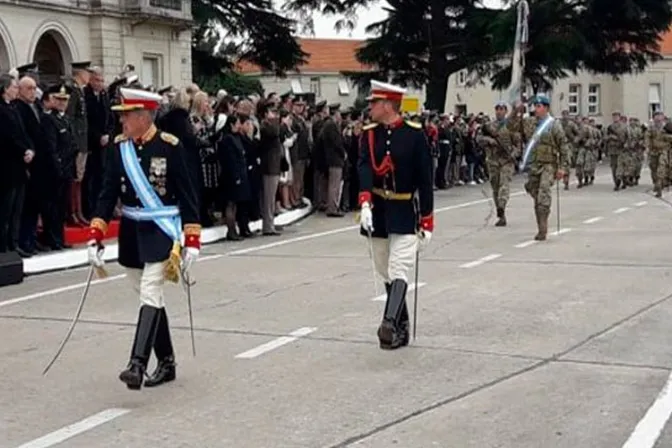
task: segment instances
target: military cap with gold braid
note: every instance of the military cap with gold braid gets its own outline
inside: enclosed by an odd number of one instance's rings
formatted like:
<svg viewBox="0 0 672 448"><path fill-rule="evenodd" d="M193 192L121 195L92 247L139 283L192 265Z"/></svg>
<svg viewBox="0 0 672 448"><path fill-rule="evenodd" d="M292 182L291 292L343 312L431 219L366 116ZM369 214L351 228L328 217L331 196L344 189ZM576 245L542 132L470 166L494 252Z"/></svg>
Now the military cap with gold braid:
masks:
<svg viewBox="0 0 672 448"><path fill-rule="evenodd" d="M133 89L121 87L119 90L120 92L120 104L112 106L110 110L122 112L137 110L148 110L152 111L158 109L162 100L162 96L156 93L146 91L138 89Z"/></svg>

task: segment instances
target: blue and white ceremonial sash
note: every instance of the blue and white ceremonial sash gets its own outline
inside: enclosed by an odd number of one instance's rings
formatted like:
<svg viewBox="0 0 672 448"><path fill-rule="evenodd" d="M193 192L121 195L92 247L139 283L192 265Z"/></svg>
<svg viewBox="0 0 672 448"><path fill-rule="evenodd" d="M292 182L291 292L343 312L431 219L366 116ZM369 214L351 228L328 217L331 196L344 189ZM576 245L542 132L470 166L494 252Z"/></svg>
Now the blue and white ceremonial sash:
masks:
<svg viewBox="0 0 672 448"><path fill-rule="evenodd" d="M126 173L138 197L144 208L140 209L129 207L122 207L122 215L130 219L137 221L152 221L174 242L179 244L181 240L182 229L181 220L178 207L174 206L165 206L148 181L137 158L135 148L130 140L126 140L120 144L120 150L122 162Z"/></svg>
<svg viewBox="0 0 672 448"><path fill-rule="evenodd" d="M543 134L553 122L554 118L549 114L544 121L539 124L536 129L535 132L530 140L527 145L524 152L523 158L519 166L521 172L527 165L527 161L532 150L537 144L541 138Z"/></svg>

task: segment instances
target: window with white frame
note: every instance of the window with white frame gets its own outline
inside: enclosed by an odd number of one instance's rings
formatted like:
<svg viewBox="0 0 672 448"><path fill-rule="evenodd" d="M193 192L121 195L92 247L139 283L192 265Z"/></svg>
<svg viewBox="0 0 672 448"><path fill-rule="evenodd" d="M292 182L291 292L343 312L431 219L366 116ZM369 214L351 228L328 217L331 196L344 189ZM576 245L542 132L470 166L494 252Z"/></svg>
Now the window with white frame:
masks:
<svg viewBox="0 0 672 448"><path fill-rule="evenodd" d="M321 81L319 77L311 77L310 80L310 92L315 94L316 98L321 96Z"/></svg>
<svg viewBox="0 0 672 448"><path fill-rule="evenodd" d="M661 99L661 85L657 83L649 84L648 104L649 102L649 118L652 118L654 113L662 110Z"/></svg>
<svg viewBox="0 0 672 448"><path fill-rule="evenodd" d="M467 71L465 70L460 70L457 74L456 81L458 86L465 86L467 82Z"/></svg>
<svg viewBox="0 0 672 448"><path fill-rule="evenodd" d="M339 80L338 83L338 87L339 95L342 96L349 96L350 92L349 86L347 80Z"/></svg>
<svg viewBox="0 0 672 448"><path fill-rule="evenodd" d="M581 85L577 84L572 84L569 86L568 97L568 113L571 115L581 115Z"/></svg>
<svg viewBox="0 0 672 448"><path fill-rule="evenodd" d="M300 80L296 79L292 79L290 83L292 93L296 95L297 94L304 94Z"/></svg>
<svg viewBox="0 0 672 448"><path fill-rule="evenodd" d="M588 102L587 100L588 108L588 115L600 115L601 111L601 86L598 84L590 84L588 90Z"/></svg>
<svg viewBox="0 0 672 448"><path fill-rule="evenodd" d="M144 85L151 85L158 88L163 85L162 62L162 58L160 55L148 54L143 54L141 80Z"/></svg>

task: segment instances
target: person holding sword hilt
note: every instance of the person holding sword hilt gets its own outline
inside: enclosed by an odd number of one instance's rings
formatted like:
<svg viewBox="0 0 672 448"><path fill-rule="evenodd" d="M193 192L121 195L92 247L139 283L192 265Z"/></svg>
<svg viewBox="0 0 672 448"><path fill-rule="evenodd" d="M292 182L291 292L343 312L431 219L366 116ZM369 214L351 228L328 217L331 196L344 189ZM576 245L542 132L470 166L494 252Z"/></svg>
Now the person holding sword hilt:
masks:
<svg viewBox="0 0 672 448"><path fill-rule="evenodd" d="M538 229L534 239L538 241L546 240L548 229L548 219L550 214L552 199L551 188L555 181L560 181L568 171L571 154L571 150L561 123L550 114L550 99L544 95L537 95L534 100L534 117L523 118L524 106L520 101L516 102L508 121L507 126L511 132L521 132L525 148L521 168L529 167L528 179L524 185L525 191L532 196Z"/></svg>
<svg viewBox="0 0 672 448"><path fill-rule="evenodd" d="M149 357L153 348L158 360L156 371L143 383L149 388L175 379L175 361L164 300L163 289L165 280L177 283L181 277L188 279L191 265L198 257L200 250L199 200L194 175L188 164L188 154L176 136L158 130L154 123L154 116L161 103L161 95L141 90L120 88L121 101L111 109L120 112L124 133L114 138L114 150L109 152L103 183L89 231L88 256L91 264L100 269L103 265L103 239L118 200L122 202L122 216L118 238L119 264L127 268L127 275L141 302L134 341L128 366L119 376L129 389L141 389ZM184 232L184 249L181 242Z"/></svg>
<svg viewBox="0 0 672 448"><path fill-rule="evenodd" d="M400 108L405 89L394 85L373 80L371 84L370 113L373 123L364 127L362 135L358 166L360 189L359 195L361 234L369 238L375 270L384 279L387 295L386 305L382 321L377 331L381 349L395 349L409 344L409 314L405 298L408 287L408 274L415 263L417 251L429 243L434 227L433 206L432 161L429 145L420 124L403 120L400 114Z"/></svg>

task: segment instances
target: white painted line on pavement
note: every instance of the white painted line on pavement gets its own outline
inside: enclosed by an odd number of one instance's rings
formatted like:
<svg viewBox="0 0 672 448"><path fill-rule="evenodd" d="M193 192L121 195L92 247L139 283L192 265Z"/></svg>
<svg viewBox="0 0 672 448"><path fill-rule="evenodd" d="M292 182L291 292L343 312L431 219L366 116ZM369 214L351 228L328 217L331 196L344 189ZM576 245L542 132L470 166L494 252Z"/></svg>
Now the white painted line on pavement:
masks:
<svg viewBox="0 0 672 448"><path fill-rule="evenodd" d="M533 245L539 242L535 240L529 240L531 241L527 241L515 245L516 248L525 248Z"/></svg>
<svg viewBox="0 0 672 448"><path fill-rule="evenodd" d="M672 373L654 402L643 417L638 423L629 438L623 446L623 448L653 448L661 434L672 413Z"/></svg>
<svg viewBox="0 0 672 448"><path fill-rule="evenodd" d="M24 296L0 302L0 308L11 305L52 295L83 288L85 287L86 283L85 282L75 284L44 291L31 294ZM126 274L122 274L100 279L94 280L90 283L93 285L100 284L120 279L126 277Z"/></svg>
<svg viewBox="0 0 672 448"><path fill-rule="evenodd" d="M80 421L64 427L37 439L35 439L20 446L17 448L47 448L59 444L64 441L103 424L130 412L130 409L112 408L86 418Z"/></svg>
<svg viewBox="0 0 672 448"><path fill-rule="evenodd" d="M627 211L630 210L630 207L624 207L617 209L612 212L615 214L619 214Z"/></svg>
<svg viewBox="0 0 672 448"><path fill-rule="evenodd" d="M387 300L387 295L385 294L381 294L370 300L375 301L379 301L383 302ZM410 284L407 289L407 293L415 290L415 284ZM422 282L418 282L418 289L422 288L422 287L426 286L426 283Z"/></svg>
<svg viewBox="0 0 672 448"><path fill-rule="evenodd" d="M232 251L225 254L219 254L204 256L197 261L207 261L221 258L225 256L240 255L263 250L318 238L345 232L357 229L359 225L354 225L331 230L327 231L314 233L298 237L282 240L238 250ZM8 306L19 303L82 288L86 285L84 282L43 291L25 296L12 299L0 302L0 307ZM460 203L436 209L435 213L443 212L489 202L489 198ZM108 278L93 281L92 285L124 278L126 274L122 274ZM523 191L510 194L510 197L524 195Z"/></svg>
<svg viewBox="0 0 672 448"><path fill-rule="evenodd" d="M235 358L244 359L250 359L254 358L292 342L317 330L317 327L303 327L294 331L288 336L279 337L273 340L242 353L235 356Z"/></svg>
<svg viewBox="0 0 672 448"><path fill-rule="evenodd" d="M458 267L463 268L471 268L476 267L485 263L496 259L502 256L502 254L490 254L474 261L463 264Z"/></svg>
<svg viewBox="0 0 672 448"><path fill-rule="evenodd" d="M570 228L564 228L557 231L557 230L548 234L551 236L558 236L567 233L571 232L573 230Z"/></svg>
<svg viewBox="0 0 672 448"><path fill-rule="evenodd" d="M642 202L638 202L634 204L634 206L639 207L643 206L649 203L647 202L649 201L640 201Z"/></svg>
<svg viewBox="0 0 672 448"><path fill-rule="evenodd" d="M360 225L354 225L330 230L277 241L270 243L252 247L237 250L227 253L227 255L233 256L246 254L296 243L333 235L358 229ZM490 198L465 202L435 209L434 213L438 213L458 209L489 202ZM525 192L518 192L510 194L510 197L523 195Z"/></svg>
<svg viewBox="0 0 672 448"><path fill-rule="evenodd" d="M603 217L599 216L591 218L590 218L583 221L584 224L592 224L600 221L604 219Z"/></svg>

